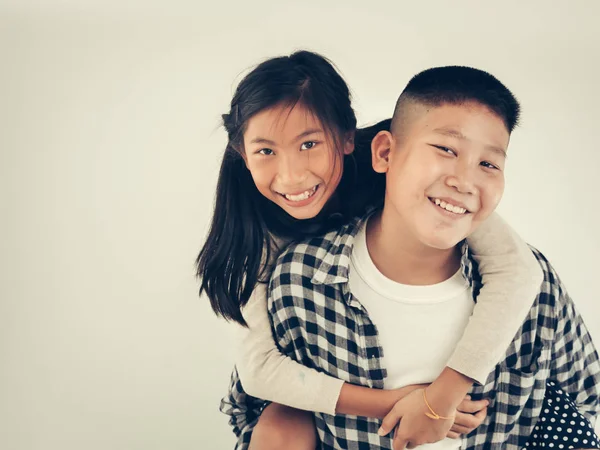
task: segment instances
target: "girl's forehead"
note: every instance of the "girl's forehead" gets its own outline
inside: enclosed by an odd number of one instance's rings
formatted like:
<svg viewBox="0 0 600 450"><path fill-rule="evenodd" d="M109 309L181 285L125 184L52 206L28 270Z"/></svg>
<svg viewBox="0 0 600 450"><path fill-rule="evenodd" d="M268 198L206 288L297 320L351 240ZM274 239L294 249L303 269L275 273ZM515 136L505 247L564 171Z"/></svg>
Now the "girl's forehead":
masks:
<svg viewBox="0 0 600 450"><path fill-rule="evenodd" d="M293 105L279 105L269 108L263 110L251 117L248 121L244 135L244 141L250 141L259 139L280 140L287 140L311 133L325 132L321 122L313 112L301 103Z"/></svg>

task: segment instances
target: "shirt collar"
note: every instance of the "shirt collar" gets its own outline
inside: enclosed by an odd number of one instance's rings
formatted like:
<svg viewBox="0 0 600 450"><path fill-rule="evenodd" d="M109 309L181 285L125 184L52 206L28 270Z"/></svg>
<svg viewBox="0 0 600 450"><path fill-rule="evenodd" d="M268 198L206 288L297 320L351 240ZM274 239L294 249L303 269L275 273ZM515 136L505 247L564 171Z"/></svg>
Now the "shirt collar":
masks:
<svg viewBox="0 0 600 450"><path fill-rule="evenodd" d="M355 237L363 224L367 222L368 216L365 217L355 218L344 226L338 231L334 231L327 234L324 239L323 248L325 255L318 264L311 280L313 284L325 284L330 285L348 282L348 277L351 255Z"/></svg>
<svg viewBox="0 0 600 450"><path fill-rule="evenodd" d="M327 234L324 239L322 246L325 254L318 264L311 280L312 284L319 284L334 285L348 282L350 260L355 237L362 226L364 226L370 215L356 218L345 225L338 231L334 231ZM477 271L476 264L469 249L467 241L465 240L458 244L461 246L461 268L463 276L469 283L471 287L479 281L479 275Z"/></svg>

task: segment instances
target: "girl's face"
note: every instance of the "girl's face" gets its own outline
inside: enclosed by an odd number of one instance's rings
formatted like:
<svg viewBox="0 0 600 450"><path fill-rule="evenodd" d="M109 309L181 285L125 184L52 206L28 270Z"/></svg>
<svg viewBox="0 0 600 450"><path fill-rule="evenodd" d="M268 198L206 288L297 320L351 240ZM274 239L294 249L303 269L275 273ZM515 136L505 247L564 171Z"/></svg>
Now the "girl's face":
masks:
<svg viewBox="0 0 600 450"><path fill-rule="evenodd" d="M343 160L334 147L335 140L328 136L320 121L306 108L299 103L294 106L277 106L262 111L249 119L244 136L244 159L259 192L268 199L275 203L296 219L309 219L317 216L334 192L340 181L343 168ZM352 138L344 139L343 154L350 154L353 150Z"/></svg>

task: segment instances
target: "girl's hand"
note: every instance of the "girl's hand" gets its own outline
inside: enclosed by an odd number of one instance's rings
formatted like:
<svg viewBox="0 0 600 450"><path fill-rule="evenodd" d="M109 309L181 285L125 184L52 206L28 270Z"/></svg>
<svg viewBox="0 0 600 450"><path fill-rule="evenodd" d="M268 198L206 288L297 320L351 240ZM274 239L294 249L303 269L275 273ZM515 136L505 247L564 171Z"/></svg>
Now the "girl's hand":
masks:
<svg viewBox="0 0 600 450"><path fill-rule="evenodd" d="M463 435L469 434L481 424L487 415L487 408L490 402L486 400L472 401L470 396L467 395L464 401L458 407L454 423L447 435L450 438L456 439Z"/></svg>
<svg viewBox="0 0 600 450"><path fill-rule="evenodd" d="M438 442L446 437L454 423L454 418L436 420L429 418L426 414L428 410L425 404L423 396L424 389L416 389L396 403L394 407L384 419L379 432L380 435L388 435L396 426L400 422L396 429L394 434L393 445L393 450L403 450L406 448L413 448L421 444Z"/></svg>
<svg viewBox="0 0 600 450"><path fill-rule="evenodd" d="M437 442L445 437L458 438L463 434L468 434L479 426L486 417L489 403L487 400L474 401L467 395L457 408L454 420L433 420L424 415L428 410L424 404L422 393L423 389L422 385L406 386L406 391L401 399L384 419L381 427L380 434L385 435L396 427L393 445L394 450L401 450L413 448L421 444Z"/></svg>
<svg viewBox="0 0 600 450"><path fill-rule="evenodd" d="M397 401L402 399L413 392L414 391L420 389L424 389L431 385L429 384L415 384L411 385L408 385L398 389L394 391L400 393L399 397L396 397Z"/></svg>

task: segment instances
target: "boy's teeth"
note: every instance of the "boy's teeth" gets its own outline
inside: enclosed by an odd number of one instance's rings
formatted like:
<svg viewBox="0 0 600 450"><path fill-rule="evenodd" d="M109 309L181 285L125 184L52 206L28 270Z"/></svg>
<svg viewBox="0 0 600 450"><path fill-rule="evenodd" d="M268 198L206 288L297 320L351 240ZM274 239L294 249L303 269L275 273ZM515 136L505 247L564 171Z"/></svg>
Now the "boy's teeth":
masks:
<svg viewBox="0 0 600 450"><path fill-rule="evenodd" d="M306 199L310 197L316 190L317 186L314 187L300 194L294 195L288 194L284 194L284 195L288 200L295 201L301 201Z"/></svg>
<svg viewBox="0 0 600 450"><path fill-rule="evenodd" d="M461 207L452 205L441 200L435 197L434 202L435 204L448 211L458 214L464 214L466 211L466 209Z"/></svg>

